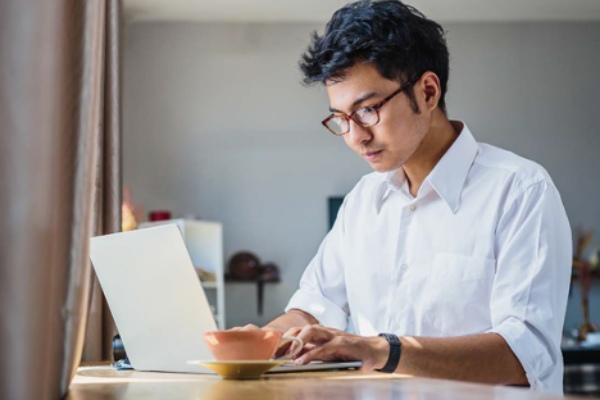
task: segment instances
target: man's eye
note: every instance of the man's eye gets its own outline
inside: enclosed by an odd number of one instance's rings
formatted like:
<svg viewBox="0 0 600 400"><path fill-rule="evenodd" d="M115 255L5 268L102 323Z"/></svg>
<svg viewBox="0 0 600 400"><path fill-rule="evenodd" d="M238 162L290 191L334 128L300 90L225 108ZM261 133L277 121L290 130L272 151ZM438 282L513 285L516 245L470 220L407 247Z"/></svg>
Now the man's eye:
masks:
<svg viewBox="0 0 600 400"><path fill-rule="evenodd" d="M371 107L366 107L361 110L363 110L363 114L366 115L372 114L376 113L376 112L375 108Z"/></svg>

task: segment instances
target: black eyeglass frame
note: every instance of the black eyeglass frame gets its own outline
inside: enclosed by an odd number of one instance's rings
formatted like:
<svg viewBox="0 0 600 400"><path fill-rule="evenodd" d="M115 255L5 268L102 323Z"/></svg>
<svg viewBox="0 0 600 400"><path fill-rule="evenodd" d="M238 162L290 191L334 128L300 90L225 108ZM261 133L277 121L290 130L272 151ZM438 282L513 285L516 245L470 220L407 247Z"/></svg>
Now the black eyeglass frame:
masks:
<svg viewBox="0 0 600 400"><path fill-rule="evenodd" d="M362 127L369 127L377 125L380 121L380 117L379 110L395 96L413 86L421 77L412 80L399 87L398 89L379 102L372 106L358 108L349 115L337 116L332 114L321 122L326 129L336 136L343 136L350 131L350 118L357 124ZM376 122L369 124L365 124L354 118L356 113L364 109L374 109L377 116ZM335 118L344 118L347 122L347 130L343 132L339 133L331 129L328 125L328 122Z"/></svg>

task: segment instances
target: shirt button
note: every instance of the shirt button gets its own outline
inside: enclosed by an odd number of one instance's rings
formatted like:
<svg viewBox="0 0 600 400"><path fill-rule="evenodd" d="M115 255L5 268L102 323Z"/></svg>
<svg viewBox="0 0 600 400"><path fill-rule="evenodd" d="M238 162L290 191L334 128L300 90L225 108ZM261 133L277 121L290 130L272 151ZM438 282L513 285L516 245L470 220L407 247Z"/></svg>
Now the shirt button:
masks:
<svg viewBox="0 0 600 400"><path fill-rule="evenodd" d="M414 212L415 211L417 207L414 205L412 205L408 208L410 208L410 210Z"/></svg>
<svg viewBox="0 0 600 400"><path fill-rule="evenodd" d="M403 264L401 267L402 270L405 271L408 269L408 265L407 264Z"/></svg>

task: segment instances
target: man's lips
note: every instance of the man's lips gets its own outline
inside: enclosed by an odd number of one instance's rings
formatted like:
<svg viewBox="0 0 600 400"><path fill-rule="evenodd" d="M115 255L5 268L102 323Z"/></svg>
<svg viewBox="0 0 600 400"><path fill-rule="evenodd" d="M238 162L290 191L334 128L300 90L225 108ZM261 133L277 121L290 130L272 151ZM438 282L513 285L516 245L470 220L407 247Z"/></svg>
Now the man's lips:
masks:
<svg viewBox="0 0 600 400"><path fill-rule="evenodd" d="M379 150L377 151L373 151L363 152L361 155L366 159L370 161L375 159L379 156L382 151L383 150Z"/></svg>

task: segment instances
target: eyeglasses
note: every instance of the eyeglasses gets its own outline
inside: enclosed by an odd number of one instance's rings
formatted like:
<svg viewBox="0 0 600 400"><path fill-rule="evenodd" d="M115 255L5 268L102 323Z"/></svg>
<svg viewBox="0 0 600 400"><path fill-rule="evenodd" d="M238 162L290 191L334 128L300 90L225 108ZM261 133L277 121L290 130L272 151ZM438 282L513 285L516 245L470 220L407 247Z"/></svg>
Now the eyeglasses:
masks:
<svg viewBox="0 0 600 400"><path fill-rule="evenodd" d="M349 115L331 115L321 122L331 133L337 136L342 136L348 133L350 129L350 118L357 124L362 127L368 127L376 125L380 120L379 110L396 95L406 90L416 83L419 78L416 78L403 85L387 97L378 103L372 106L357 109Z"/></svg>

